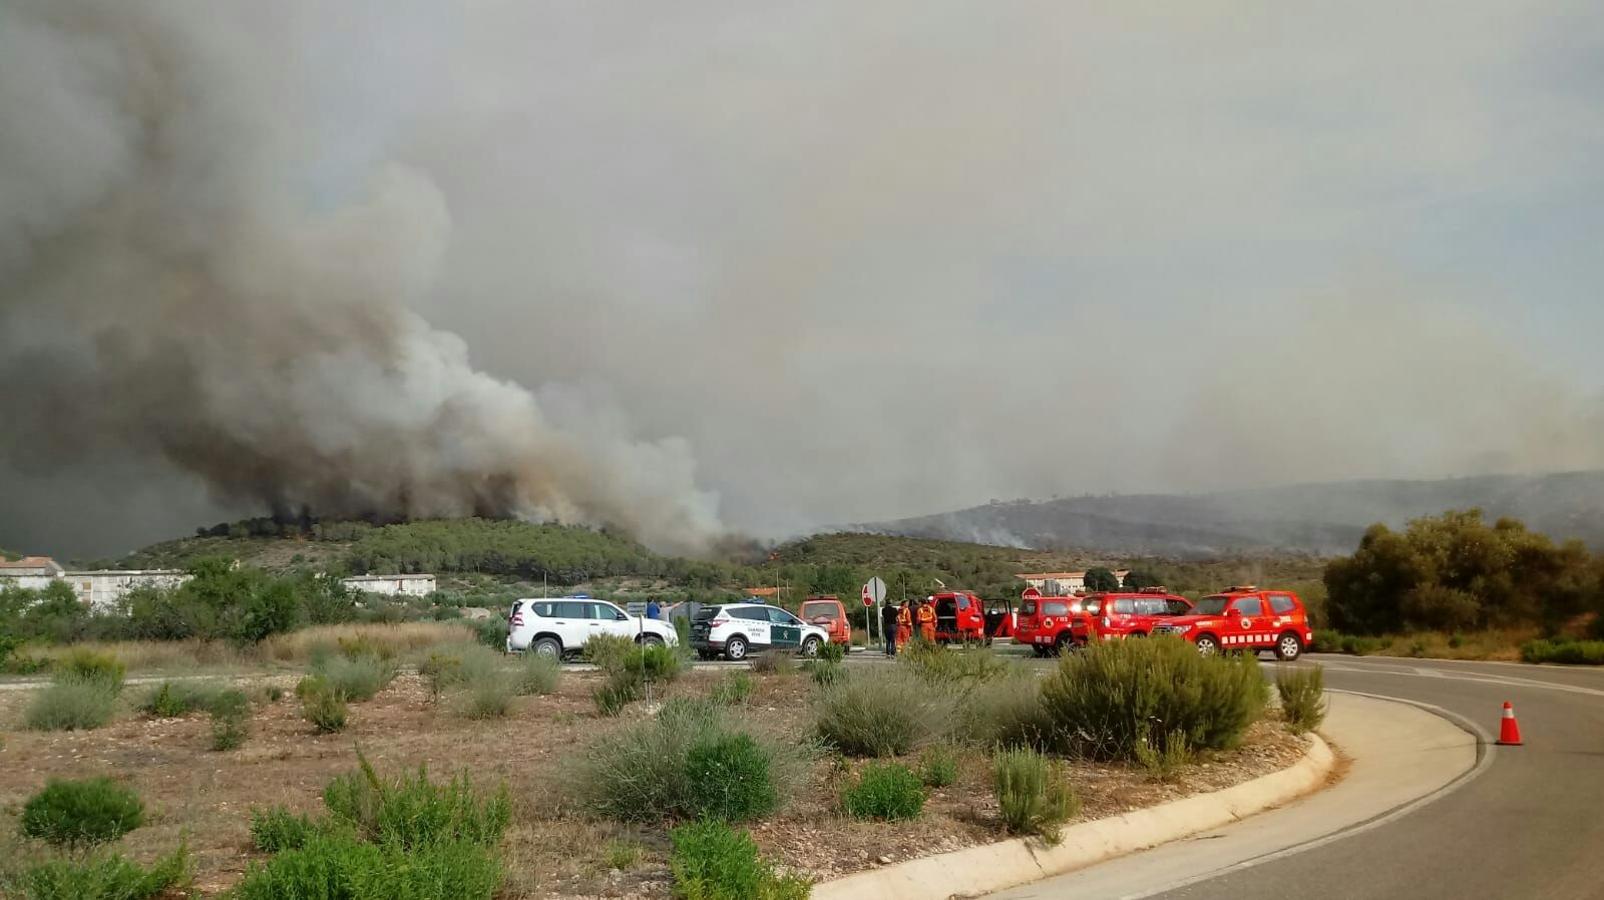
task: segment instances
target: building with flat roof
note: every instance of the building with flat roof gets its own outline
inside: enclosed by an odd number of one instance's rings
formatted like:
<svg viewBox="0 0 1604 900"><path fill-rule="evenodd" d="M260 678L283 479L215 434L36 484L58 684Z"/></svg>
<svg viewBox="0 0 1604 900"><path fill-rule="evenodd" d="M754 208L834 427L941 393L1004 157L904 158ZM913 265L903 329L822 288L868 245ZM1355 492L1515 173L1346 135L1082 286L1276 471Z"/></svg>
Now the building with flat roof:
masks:
<svg viewBox="0 0 1604 900"><path fill-rule="evenodd" d="M1029 586L1048 596L1068 596L1086 591L1085 581L1086 571L1075 572L1025 573L1016 574L1016 578L1023 581ZM1129 574L1129 570L1112 570L1120 587L1124 587L1126 578Z"/></svg>
<svg viewBox="0 0 1604 900"><path fill-rule="evenodd" d="M352 576L342 579L342 583L347 589L369 593L391 596L425 596L437 590L436 575L421 573L391 575L366 575Z"/></svg>

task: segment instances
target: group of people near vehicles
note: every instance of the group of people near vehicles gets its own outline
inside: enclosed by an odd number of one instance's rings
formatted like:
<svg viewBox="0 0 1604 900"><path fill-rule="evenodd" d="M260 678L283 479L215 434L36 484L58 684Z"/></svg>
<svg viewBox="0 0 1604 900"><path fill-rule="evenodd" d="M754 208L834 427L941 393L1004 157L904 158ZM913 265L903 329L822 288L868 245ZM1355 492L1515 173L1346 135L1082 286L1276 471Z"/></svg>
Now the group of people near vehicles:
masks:
<svg viewBox="0 0 1604 900"><path fill-rule="evenodd" d="M886 604L881 611L883 633L886 637L884 653L888 656L895 656L899 646L907 646L917 636L924 642L935 644L937 618L934 601L927 599L904 600L901 604Z"/></svg>

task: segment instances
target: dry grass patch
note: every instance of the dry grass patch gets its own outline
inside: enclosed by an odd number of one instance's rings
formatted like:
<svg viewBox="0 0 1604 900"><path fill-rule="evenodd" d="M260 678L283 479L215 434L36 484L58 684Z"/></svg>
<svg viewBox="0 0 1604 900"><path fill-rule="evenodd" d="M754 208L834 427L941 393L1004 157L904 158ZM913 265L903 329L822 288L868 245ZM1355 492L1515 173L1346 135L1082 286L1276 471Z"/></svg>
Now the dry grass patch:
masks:
<svg viewBox="0 0 1604 900"><path fill-rule="evenodd" d="M341 645L371 647L386 656L395 657L408 656L433 645L474 641L476 635L467 625L445 622L346 624L311 627L293 632L271 636L260 643L256 652L264 659L279 662L306 663L317 654L337 650Z"/></svg>

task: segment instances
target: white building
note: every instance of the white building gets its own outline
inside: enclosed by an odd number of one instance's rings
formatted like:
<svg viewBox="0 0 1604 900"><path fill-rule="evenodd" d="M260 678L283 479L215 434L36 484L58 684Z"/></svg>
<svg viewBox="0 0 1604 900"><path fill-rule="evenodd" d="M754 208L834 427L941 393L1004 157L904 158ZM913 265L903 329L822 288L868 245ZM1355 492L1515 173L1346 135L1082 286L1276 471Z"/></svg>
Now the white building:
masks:
<svg viewBox="0 0 1604 900"><path fill-rule="evenodd" d="M63 568L49 557L24 557L14 561L0 559L0 586L5 586L35 590L41 590L63 573Z"/></svg>
<svg viewBox="0 0 1604 900"><path fill-rule="evenodd" d="M342 579L342 583L347 589L369 593L397 596L425 596L437 590L436 576L432 574L401 574L397 575L369 575L353 576Z"/></svg>
<svg viewBox="0 0 1604 900"><path fill-rule="evenodd" d="M57 580L68 583L83 604L96 609L111 609L133 588L143 586L170 589L185 583L191 576L179 570L107 570L67 571L49 557L26 557L17 561L0 561L0 585L41 591Z"/></svg>
<svg viewBox="0 0 1604 900"><path fill-rule="evenodd" d="M1069 596L1086 591L1085 580L1086 572L1020 573L1015 576L1046 596ZM1113 573L1121 587L1125 587L1125 580L1130 570L1114 570Z"/></svg>
<svg viewBox="0 0 1604 900"><path fill-rule="evenodd" d="M166 590L178 587L194 577L180 570L94 570L94 571L65 571L60 577L71 585L81 601L93 609L102 610L114 608L123 597L136 587L150 587Z"/></svg>

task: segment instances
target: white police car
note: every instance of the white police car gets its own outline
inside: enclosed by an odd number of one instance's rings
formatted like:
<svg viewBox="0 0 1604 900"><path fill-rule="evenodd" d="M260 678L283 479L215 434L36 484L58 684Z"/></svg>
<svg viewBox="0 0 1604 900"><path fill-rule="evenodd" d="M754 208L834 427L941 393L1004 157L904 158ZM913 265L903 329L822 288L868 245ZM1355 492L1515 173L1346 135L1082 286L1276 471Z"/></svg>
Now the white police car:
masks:
<svg viewBox="0 0 1604 900"><path fill-rule="evenodd" d="M796 651L807 657L816 657L828 640L828 633L824 628L806 623L786 610L754 600L738 603L704 606L698 609L690 624L690 644L702 659L712 659L721 654L733 661L744 660L752 651L772 649Z"/></svg>

